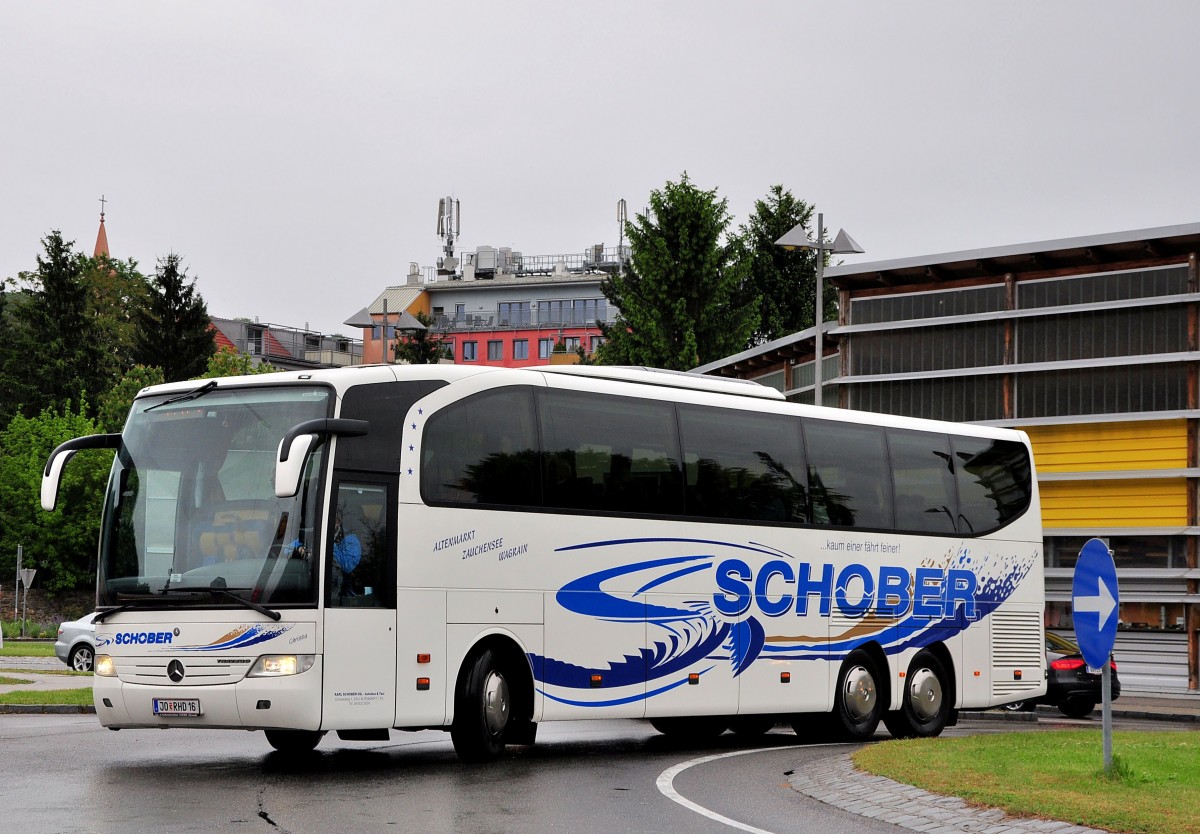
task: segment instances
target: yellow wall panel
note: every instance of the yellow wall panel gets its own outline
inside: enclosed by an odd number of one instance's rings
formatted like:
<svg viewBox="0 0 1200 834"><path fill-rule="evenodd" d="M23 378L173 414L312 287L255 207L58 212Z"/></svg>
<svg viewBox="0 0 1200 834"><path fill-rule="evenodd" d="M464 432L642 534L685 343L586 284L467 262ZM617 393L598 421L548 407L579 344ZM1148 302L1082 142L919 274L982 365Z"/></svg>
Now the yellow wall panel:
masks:
<svg viewBox="0 0 1200 834"><path fill-rule="evenodd" d="M1100 527L1186 526L1188 522L1187 489L1184 478L1116 481L1052 481L1039 483L1044 528Z"/></svg>
<svg viewBox="0 0 1200 834"><path fill-rule="evenodd" d="M1187 453L1187 424L1184 419L1175 420L1024 427L1033 446L1037 470L1047 472L1066 472L1184 468L1188 466Z"/></svg>

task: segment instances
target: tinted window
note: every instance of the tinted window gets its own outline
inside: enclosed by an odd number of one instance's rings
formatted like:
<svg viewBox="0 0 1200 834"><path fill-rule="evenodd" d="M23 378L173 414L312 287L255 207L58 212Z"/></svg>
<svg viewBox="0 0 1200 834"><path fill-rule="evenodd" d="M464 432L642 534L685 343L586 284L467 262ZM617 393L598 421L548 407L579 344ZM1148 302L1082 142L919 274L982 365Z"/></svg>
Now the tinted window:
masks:
<svg viewBox="0 0 1200 834"><path fill-rule="evenodd" d="M997 529L1022 514L1030 504L1032 474L1030 460L1024 445L1017 442L955 436L952 440L960 507L959 512L960 533L977 535Z"/></svg>
<svg viewBox="0 0 1200 834"><path fill-rule="evenodd" d="M813 522L820 524L874 528L888 528L892 526L891 480L887 477L887 455L883 429L878 427L807 419L804 423L805 446L808 454L810 491L813 508Z"/></svg>
<svg viewBox="0 0 1200 834"><path fill-rule="evenodd" d="M368 434L360 437L339 437L337 457L339 467L370 471L399 472L401 455L400 428L409 408L419 399L445 385L445 381L430 380L412 382L371 384L352 387L344 394L341 417L365 420L371 424Z"/></svg>
<svg viewBox="0 0 1200 834"><path fill-rule="evenodd" d="M957 502L949 437L945 435L891 429L887 432L894 487L896 524L897 530L939 533L954 533Z"/></svg>
<svg viewBox="0 0 1200 834"><path fill-rule="evenodd" d="M694 516L762 521L807 522L805 471L799 418L734 410L682 405L678 409L685 468L687 513Z"/></svg>
<svg viewBox="0 0 1200 834"><path fill-rule="evenodd" d="M681 514L683 510L683 487L672 403L554 390L544 392L542 416L543 435L546 451L546 505L557 508L652 514Z"/></svg>
<svg viewBox="0 0 1200 834"><path fill-rule="evenodd" d="M423 441L421 478L423 498L427 501L525 506L540 506L539 458L532 389L525 387L512 387L483 392L453 404L430 418Z"/></svg>

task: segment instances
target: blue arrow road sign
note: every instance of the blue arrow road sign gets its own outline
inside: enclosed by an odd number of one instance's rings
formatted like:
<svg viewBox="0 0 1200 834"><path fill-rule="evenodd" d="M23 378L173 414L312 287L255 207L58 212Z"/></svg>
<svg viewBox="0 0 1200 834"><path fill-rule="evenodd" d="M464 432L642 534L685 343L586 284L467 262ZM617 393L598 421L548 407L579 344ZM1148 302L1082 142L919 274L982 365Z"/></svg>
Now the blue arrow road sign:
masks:
<svg viewBox="0 0 1200 834"><path fill-rule="evenodd" d="M1073 620L1076 637L1086 664L1093 669L1103 668L1107 663L1114 644L1117 628L1118 587L1114 562L1106 544L1099 539L1093 538L1087 542L1081 550L1074 574L1072 589Z"/></svg>

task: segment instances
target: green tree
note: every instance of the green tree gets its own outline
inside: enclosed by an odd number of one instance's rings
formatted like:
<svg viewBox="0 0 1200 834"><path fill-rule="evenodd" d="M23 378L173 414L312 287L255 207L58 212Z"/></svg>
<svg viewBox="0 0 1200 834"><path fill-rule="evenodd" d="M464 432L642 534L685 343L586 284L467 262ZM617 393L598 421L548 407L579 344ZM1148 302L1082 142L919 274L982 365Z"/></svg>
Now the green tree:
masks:
<svg viewBox="0 0 1200 834"><path fill-rule="evenodd" d="M89 312L88 286L84 274L90 260L74 250L74 243L64 240L56 229L43 240L43 254L37 257L37 271L20 273L20 280L25 286L25 298L15 306L14 313L21 326L17 329L14 347L24 359L18 365L25 396L20 412L29 417L49 407L61 407L69 400L98 401L99 395L111 386L102 357L103 343L97 336L93 318Z"/></svg>
<svg viewBox="0 0 1200 834"><path fill-rule="evenodd" d="M744 350L757 323L757 299L748 304L746 283L749 264L736 241L726 240L730 220L725 199L719 199L715 189L707 191L697 188L684 172L679 182L668 182L663 190L652 192L648 211L625 225L631 248L630 270L605 280L602 290L607 300L620 311L612 325L600 325L607 339L597 352L597 361L604 364L633 364L683 370Z"/></svg>
<svg viewBox="0 0 1200 834"><path fill-rule="evenodd" d="M400 335L394 344L394 355L397 360L413 364L436 364L439 360L448 356L447 351L441 340L430 328L434 321L433 317L418 311L414 316L426 329Z"/></svg>
<svg viewBox="0 0 1200 834"><path fill-rule="evenodd" d="M759 323L751 338L751 344L759 344L814 326L816 252L809 250L786 251L774 242L797 225L802 225L811 240L815 233L809 231L815 209L809 204L796 198L781 185L773 185L764 199L757 201L748 222L740 228L740 243L750 261L747 299L758 297ZM836 294L831 292L824 296L825 320L836 316Z"/></svg>
<svg viewBox="0 0 1200 834"><path fill-rule="evenodd" d="M227 345L217 350L208 360L205 372L192 379L206 379L229 376L261 374L273 372L277 370L268 363L264 362L256 365L249 354L240 353L235 349Z"/></svg>
<svg viewBox="0 0 1200 834"><path fill-rule="evenodd" d="M136 316L137 328L134 358L137 363L162 368L165 380L169 382L193 378L205 372L209 361L216 351L215 338L205 303L195 289L195 280L189 281L178 254L172 253L159 259L152 282L147 305Z"/></svg>
<svg viewBox="0 0 1200 834"><path fill-rule="evenodd" d="M135 365L126 372L117 384L102 398L97 418L101 431L107 433L117 433L122 431L134 399L143 388L164 382L163 373L160 368Z"/></svg>
<svg viewBox="0 0 1200 834"><path fill-rule="evenodd" d="M112 451L90 450L80 451L64 470L56 512L47 514L40 506L40 483L43 469L50 452L67 439L99 432L95 423L87 417L85 403L74 409L69 401L62 409L47 408L32 418L17 414L0 434L0 570L14 571L17 544L24 545L24 566L38 568L38 583L51 592L84 587L95 582L96 550L105 483L113 458Z"/></svg>
<svg viewBox="0 0 1200 834"><path fill-rule="evenodd" d="M122 261L114 260L105 254L86 259L83 276L87 294L87 312L91 322L93 337L100 348L102 377L113 385L134 363L137 330L136 319L148 302L149 284L132 259Z"/></svg>

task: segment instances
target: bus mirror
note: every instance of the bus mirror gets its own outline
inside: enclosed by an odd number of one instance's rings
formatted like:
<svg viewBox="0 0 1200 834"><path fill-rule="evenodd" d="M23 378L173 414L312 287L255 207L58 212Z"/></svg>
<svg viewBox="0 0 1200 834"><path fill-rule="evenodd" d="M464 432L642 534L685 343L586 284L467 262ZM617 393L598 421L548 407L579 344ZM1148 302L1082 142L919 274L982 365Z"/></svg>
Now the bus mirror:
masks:
<svg viewBox="0 0 1200 834"><path fill-rule="evenodd" d="M293 498L299 491L301 479L308 454L316 444L318 437L312 433L281 439L278 452L275 475L275 491L277 498Z"/></svg>
<svg viewBox="0 0 1200 834"><path fill-rule="evenodd" d="M324 436L330 435L343 436L361 436L367 434L369 426L367 421L352 419L325 419L311 420L295 425L286 432L278 447L275 480L275 490L278 498L294 497L299 491L301 479L308 456Z"/></svg>
<svg viewBox="0 0 1200 834"><path fill-rule="evenodd" d="M63 471L66 465L76 452L82 449L116 449L120 446L121 434L105 434L86 436L69 440L55 448L49 456L43 472L40 491L40 499L43 509L49 512L56 509L57 495Z"/></svg>

